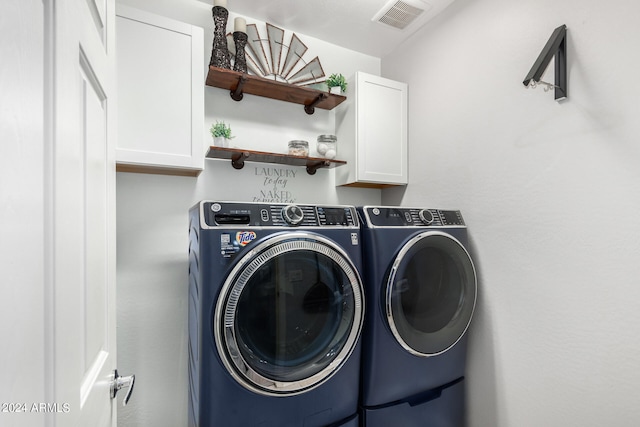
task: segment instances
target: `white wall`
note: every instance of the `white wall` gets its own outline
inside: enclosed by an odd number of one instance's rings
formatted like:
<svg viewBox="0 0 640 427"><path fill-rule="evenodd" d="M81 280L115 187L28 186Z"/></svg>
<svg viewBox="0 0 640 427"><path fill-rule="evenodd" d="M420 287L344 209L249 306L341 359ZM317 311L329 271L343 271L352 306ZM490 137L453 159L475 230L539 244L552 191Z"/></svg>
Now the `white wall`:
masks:
<svg viewBox="0 0 640 427"><path fill-rule="evenodd" d="M382 61L383 75L409 83L409 186L403 190L384 190L382 202L461 209L469 228L480 277L477 315L470 331L471 343L468 365L468 418L470 427L627 426L640 424L640 407L637 402L640 379L640 303L640 222L636 216L640 206L640 85L637 80L640 58L639 2L624 0L605 2L590 0L459 0L397 51ZM569 99L558 104L550 91L525 89L521 83L552 32L561 23L568 26ZM553 67L545 79L553 83Z"/></svg>
<svg viewBox="0 0 640 427"><path fill-rule="evenodd" d="M119 370L123 374L136 373L136 387L129 406L119 409L119 427L178 427L186 425L188 386L187 368L188 224L188 209L200 199L256 201L277 201L281 199L301 203L380 204L381 191L373 189L335 188L334 170L319 169L314 176L307 175L304 168L247 162L243 170L233 170L230 161L207 160L204 172L197 178L119 173L117 177L117 289ZM235 135L232 145L263 151L286 152L288 139L308 139L313 150L316 135L335 132L335 113L317 109L313 116L306 115L302 106L248 95L240 102L232 101L227 91L206 86L205 93L205 124L203 131L207 145L211 143L208 128L217 120L224 120L230 124ZM205 64L209 63L213 33L211 6L196 0L166 0L162 1L136 0L122 0L120 3L202 27L205 31ZM309 48L309 52L320 57L325 73L341 72L347 76L358 70L380 74L380 59L351 51L296 33ZM273 175L284 171L287 175L286 181L273 182ZM257 22L247 16L247 23Z"/></svg>
<svg viewBox="0 0 640 427"><path fill-rule="evenodd" d="M29 412L33 402L49 402L52 390L45 389L50 371L45 358L51 343L48 339L49 312L45 310L50 284L46 275L48 264L43 248L48 242L45 208L48 204L45 179L50 171L46 164L48 146L45 141L44 53L45 27L45 5L39 0L29 0L22 2L0 2L0 31L3 37L0 47L0 54L3 64L0 68L0 188L0 335L2 342L0 353L0 366L4 366L0 399L0 424L21 427L45 426L45 414ZM24 402L27 413L19 412Z"/></svg>

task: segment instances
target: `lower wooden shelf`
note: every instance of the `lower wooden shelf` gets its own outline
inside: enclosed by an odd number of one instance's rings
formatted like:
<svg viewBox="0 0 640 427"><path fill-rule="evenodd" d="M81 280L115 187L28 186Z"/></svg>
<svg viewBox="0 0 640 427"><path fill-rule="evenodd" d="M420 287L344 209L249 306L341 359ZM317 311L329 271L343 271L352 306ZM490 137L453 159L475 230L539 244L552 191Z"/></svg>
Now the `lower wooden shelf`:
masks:
<svg viewBox="0 0 640 427"><path fill-rule="evenodd" d="M291 155L232 148L227 148L211 146L207 152L206 158L217 159L226 159L231 160L232 166L236 169L243 169L245 161L251 161L265 163L282 164L292 166L305 166L308 174L313 175L320 168L330 168L346 164L346 161L331 159L312 157L295 156Z"/></svg>

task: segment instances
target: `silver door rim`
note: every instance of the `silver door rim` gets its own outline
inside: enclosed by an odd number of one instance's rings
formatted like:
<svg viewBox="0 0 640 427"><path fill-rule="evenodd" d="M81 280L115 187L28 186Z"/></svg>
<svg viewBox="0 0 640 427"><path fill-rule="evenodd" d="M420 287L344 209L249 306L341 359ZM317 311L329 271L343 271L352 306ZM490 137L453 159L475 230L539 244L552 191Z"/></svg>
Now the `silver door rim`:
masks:
<svg viewBox="0 0 640 427"><path fill-rule="evenodd" d="M219 355L226 369L239 384L251 391L268 396L289 396L306 392L320 385L336 373L349 358L355 347L362 329L364 313L363 288L359 273L346 252L332 241L322 236L305 232L289 232L266 239L244 255L226 278L217 301L214 316L214 337ZM325 368L315 374L300 380L288 382L267 378L256 371L246 361L239 350L234 328L237 304L244 287L255 271L276 255L296 250L310 250L326 255L339 265L350 281L354 299L354 317L348 337L339 353Z"/></svg>
<svg viewBox="0 0 640 427"><path fill-rule="evenodd" d="M430 357L439 355L447 351L457 344L466 332L472 320L475 309L477 298L477 277L475 267L472 258L462 243L452 235L438 231L428 231L419 234L410 239L402 248L394 260L386 283L385 302L386 315L388 324L395 338L402 347L411 354L422 357ZM441 351L432 353L426 353L418 351L406 342L400 333L397 327L393 316L392 305L392 301L393 289L398 268L410 249L420 241L433 236L438 236L447 238L456 243L464 252L473 272L473 276L474 298L471 312L464 328L455 341Z"/></svg>

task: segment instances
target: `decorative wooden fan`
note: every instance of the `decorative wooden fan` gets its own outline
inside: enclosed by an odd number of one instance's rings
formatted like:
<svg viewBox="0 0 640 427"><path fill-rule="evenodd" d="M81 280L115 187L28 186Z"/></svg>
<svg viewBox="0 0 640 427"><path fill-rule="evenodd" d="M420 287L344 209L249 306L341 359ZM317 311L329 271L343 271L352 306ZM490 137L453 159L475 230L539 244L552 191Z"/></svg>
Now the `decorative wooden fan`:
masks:
<svg viewBox="0 0 640 427"><path fill-rule="evenodd" d="M324 82L325 75L318 56L307 62L303 57L308 49L295 33L292 34L288 44L284 43L286 31L266 22L267 39L261 38L256 24L247 24L246 29L248 38L246 49L247 68L250 73L258 76L297 85L304 85ZM235 56L235 47L230 33L227 37L229 49L232 55Z"/></svg>

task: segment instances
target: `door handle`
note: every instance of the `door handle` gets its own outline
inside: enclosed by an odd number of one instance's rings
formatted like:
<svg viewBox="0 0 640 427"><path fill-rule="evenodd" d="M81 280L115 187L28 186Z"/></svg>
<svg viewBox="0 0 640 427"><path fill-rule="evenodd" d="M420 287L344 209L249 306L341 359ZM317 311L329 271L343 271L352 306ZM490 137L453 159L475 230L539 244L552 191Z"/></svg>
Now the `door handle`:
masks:
<svg viewBox="0 0 640 427"><path fill-rule="evenodd" d="M111 382L111 399L115 398L118 391L123 388L128 388L127 392L123 400L123 406L127 405L133 391L134 387L135 379L135 375L125 376L120 376L116 368L113 373L113 379Z"/></svg>

